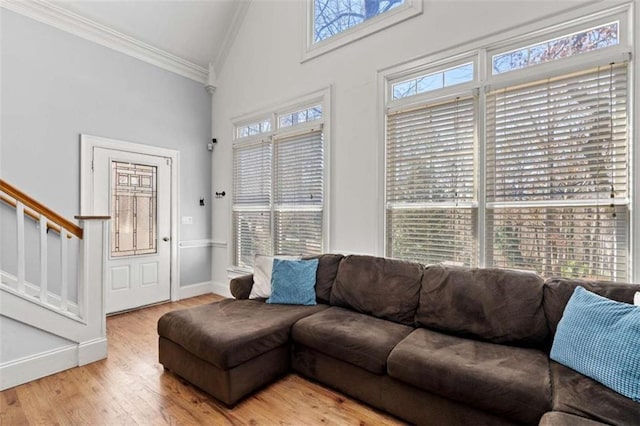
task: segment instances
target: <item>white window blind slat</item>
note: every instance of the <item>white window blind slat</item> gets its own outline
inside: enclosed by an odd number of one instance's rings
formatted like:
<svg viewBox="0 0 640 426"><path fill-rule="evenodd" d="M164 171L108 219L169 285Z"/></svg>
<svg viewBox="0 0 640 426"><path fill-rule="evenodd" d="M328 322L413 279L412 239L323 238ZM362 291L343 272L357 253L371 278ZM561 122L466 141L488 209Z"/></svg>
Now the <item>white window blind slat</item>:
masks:
<svg viewBox="0 0 640 426"><path fill-rule="evenodd" d="M416 261L427 264L446 261L475 266L477 254L476 243L477 209L472 204L476 197L474 172L475 152L476 98L466 97L387 114L386 173L386 220L387 256Z"/></svg>
<svg viewBox="0 0 640 426"><path fill-rule="evenodd" d="M617 206L613 209L607 205L602 206L558 208L551 207L492 209L488 209L489 223L488 234L492 236L491 249L488 254L493 266L530 270L540 273L546 276L585 277L592 279L615 281L624 281L627 277L626 251L628 230L628 206Z"/></svg>
<svg viewBox="0 0 640 426"><path fill-rule="evenodd" d="M323 213L321 209L316 211L276 211L275 215L276 219L275 239L276 249L276 253L295 254L320 254L322 251L322 231Z"/></svg>
<svg viewBox="0 0 640 426"><path fill-rule="evenodd" d="M455 262L464 265L474 265L476 257L475 234L476 215L477 209L473 208L421 209L401 209L387 208L387 254L391 257L416 261L425 264L431 264L443 262Z"/></svg>
<svg viewBox="0 0 640 426"><path fill-rule="evenodd" d="M233 201L234 205L268 205L270 201L271 191L271 173L272 153L271 144L268 142L261 142L261 143L242 146L234 148Z"/></svg>
<svg viewBox="0 0 640 426"><path fill-rule="evenodd" d="M622 281L628 279L628 236L629 218L628 197L627 64L619 64L495 91L487 96L487 155L486 182L488 246L487 261L489 266L536 270L545 275L558 275ZM548 204L544 207L526 205L533 202ZM494 207L503 203L510 208ZM564 201L572 206L560 206Z"/></svg>
<svg viewBox="0 0 640 426"><path fill-rule="evenodd" d="M323 248L322 242L324 191L324 155L323 134L320 130L309 133L281 139L275 141L275 187L274 208L276 209L274 241L276 253L284 254L320 254Z"/></svg>
<svg viewBox="0 0 640 426"><path fill-rule="evenodd" d="M268 209L261 211L245 211L238 209L233 212L233 220L235 243L235 265L243 267L252 267L255 254L272 254L271 221L271 213Z"/></svg>

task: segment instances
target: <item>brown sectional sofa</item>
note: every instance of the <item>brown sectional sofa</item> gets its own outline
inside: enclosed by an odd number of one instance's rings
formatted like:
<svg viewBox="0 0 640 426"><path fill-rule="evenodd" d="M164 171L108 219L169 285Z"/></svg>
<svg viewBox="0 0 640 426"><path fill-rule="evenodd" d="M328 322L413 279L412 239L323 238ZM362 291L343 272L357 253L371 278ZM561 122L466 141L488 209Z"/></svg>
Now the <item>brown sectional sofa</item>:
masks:
<svg viewBox="0 0 640 426"><path fill-rule="evenodd" d="M549 359L549 350L558 322L574 288L578 285L612 299L630 303L640 286L557 279L544 280L535 274L507 270L461 268L438 265L425 267L415 263L374 257L327 254L319 256L316 284L317 306L270 305L258 300L247 300L254 280L248 275L231 281L232 299L166 314L158 321L160 363L230 406L290 370L332 387L409 422L419 424L506 424L585 425L601 423L616 425L640 425L640 404L619 394L582 375Z"/></svg>

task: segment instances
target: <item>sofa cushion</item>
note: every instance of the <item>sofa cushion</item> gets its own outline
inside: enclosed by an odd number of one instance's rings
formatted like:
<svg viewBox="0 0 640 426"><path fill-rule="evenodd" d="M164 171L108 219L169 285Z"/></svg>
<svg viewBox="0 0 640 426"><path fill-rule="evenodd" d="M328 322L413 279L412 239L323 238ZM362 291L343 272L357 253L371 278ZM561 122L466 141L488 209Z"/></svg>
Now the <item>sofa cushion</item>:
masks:
<svg viewBox="0 0 640 426"><path fill-rule="evenodd" d="M317 303L329 304L330 301L331 291L335 281L339 265L344 256L340 254L320 254L322 255L303 257L304 260L313 259L318 259L319 262L316 274L316 286L315 284L316 299Z"/></svg>
<svg viewBox="0 0 640 426"><path fill-rule="evenodd" d="M572 295L576 287L581 286L594 293L612 300L633 304L634 296L636 291L640 291L640 285L634 284L628 284L560 278L549 278L544 285L544 297L543 306L552 337L555 333L559 322L562 317L565 307Z"/></svg>
<svg viewBox="0 0 640 426"><path fill-rule="evenodd" d="M287 305L269 305L259 301L226 299L222 301L167 313L158 320L158 334L179 345L200 358L209 362L221 369L228 369L239 365L253 358L289 342L291 325L299 319L325 309L326 305L307 306Z"/></svg>
<svg viewBox="0 0 640 426"><path fill-rule="evenodd" d="M316 297L315 290L316 274L318 263L318 259L303 260L284 260L275 258L273 262L272 281L272 293L265 303L274 304L311 305L316 305Z"/></svg>
<svg viewBox="0 0 640 426"><path fill-rule="evenodd" d="M408 325L413 325L415 310L418 304L420 285L423 269L422 265L415 263L369 256L352 255L344 258L339 267L336 279L331 294L330 301L332 305L348 308L362 313Z"/></svg>
<svg viewBox="0 0 640 426"><path fill-rule="evenodd" d="M254 258L254 263L253 267L254 271L253 276L253 285L249 297L251 299L267 299L271 294L271 283L274 259L289 260L296 260L301 258L294 256L269 256L256 254Z"/></svg>
<svg viewBox="0 0 640 426"><path fill-rule="evenodd" d="M407 336L414 328L337 307L331 307L323 311L300 320L293 326L292 333L294 344L298 343L322 353L365 369L374 374L384 374L386 370L386 361L389 354L395 345Z"/></svg>
<svg viewBox="0 0 640 426"><path fill-rule="evenodd" d="M577 372L554 361L550 361L550 366L553 390L553 410L578 415L611 425L640 425L640 403L634 401Z"/></svg>
<svg viewBox="0 0 640 426"><path fill-rule="evenodd" d="M434 265L426 268L423 275L419 306L416 315L417 325L462 336L476 338L491 342L542 348L547 346L548 331L542 305L543 301L543 279L536 274L511 270L452 267L440 265Z"/></svg>
<svg viewBox="0 0 640 426"><path fill-rule="evenodd" d="M539 426L606 426L606 424L575 415L555 411L551 411L544 414L540 421Z"/></svg>
<svg viewBox="0 0 640 426"><path fill-rule="evenodd" d="M582 287L577 287L569 301L557 329L550 355L551 359L569 367L640 403L640 307L608 299L586 290Z"/></svg>
<svg viewBox="0 0 640 426"><path fill-rule="evenodd" d="M338 267L344 256L339 254L321 254L321 255L302 257L306 260L311 259L318 259L319 263L316 275L316 285L315 287L317 303L329 304L331 292L337 273ZM230 284L230 290L233 296L237 299L245 299L249 298L254 282L254 274L248 274L231 279Z"/></svg>
<svg viewBox="0 0 640 426"><path fill-rule="evenodd" d="M419 388L453 400L466 403L474 407L498 414L518 422L537 423L544 412L550 410L550 383L547 354L540 350L508 346L462 338L424 329L417 329L395 347L388 358L388 372L390 376Z"/></svg>

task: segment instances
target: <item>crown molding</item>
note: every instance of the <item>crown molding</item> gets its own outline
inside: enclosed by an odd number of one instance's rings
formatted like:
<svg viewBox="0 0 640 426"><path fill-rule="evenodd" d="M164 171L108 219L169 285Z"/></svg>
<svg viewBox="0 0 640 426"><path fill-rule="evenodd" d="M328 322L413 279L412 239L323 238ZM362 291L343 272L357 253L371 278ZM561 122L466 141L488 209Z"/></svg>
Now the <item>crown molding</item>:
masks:
<svg viewBox="0 0 640 426"><path fill-rule="evenodd" d="M44 0L32 0L28 1L12 0L0 0L0 7L49 25L88 40L99 44L161 68L204 84L208 82L208 69L198 65L124 34Z"/></svg>
<svg viewBox="0 0 640 426"><path fill-rule="evenodd" d="M205 87L209 94L212 95L215 91L218 85L217 79L217 75L215 69L215 67L213 63L209 63L209 69L207 82L205 83Z"/></svg>

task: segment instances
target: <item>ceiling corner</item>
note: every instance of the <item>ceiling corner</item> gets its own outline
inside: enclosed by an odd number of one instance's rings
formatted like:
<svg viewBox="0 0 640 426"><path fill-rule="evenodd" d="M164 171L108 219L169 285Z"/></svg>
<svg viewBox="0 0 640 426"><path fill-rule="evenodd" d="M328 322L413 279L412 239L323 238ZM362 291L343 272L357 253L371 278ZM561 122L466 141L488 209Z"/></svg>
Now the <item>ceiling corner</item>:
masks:
<svg viewBox="0 0 640 426"><path fill-rule="evenodd" d="M241 0L232 20L232 22L228 30L225 35L222 45L216 57L211 64L210 69L214 71L217 74L219 74L224 65L225 61L241 27L252 0Z"/></svg>

